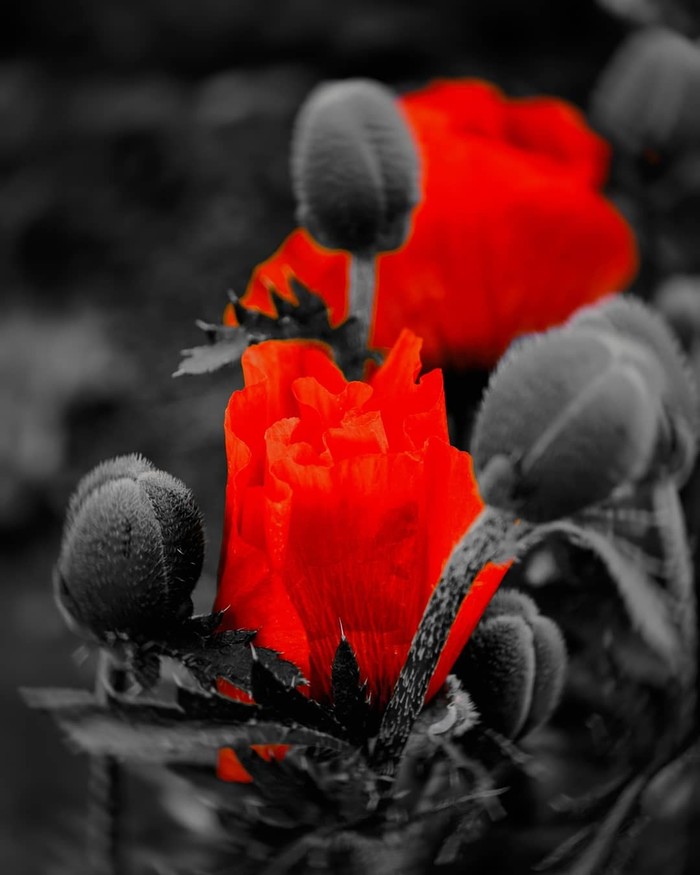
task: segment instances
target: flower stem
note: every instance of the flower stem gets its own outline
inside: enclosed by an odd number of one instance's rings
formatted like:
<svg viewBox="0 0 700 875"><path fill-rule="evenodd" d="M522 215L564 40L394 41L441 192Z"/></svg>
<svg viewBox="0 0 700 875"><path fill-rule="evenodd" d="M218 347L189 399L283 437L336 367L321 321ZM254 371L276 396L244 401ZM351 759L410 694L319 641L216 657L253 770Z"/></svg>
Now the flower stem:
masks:
<svg viewBox="0 0 700 875"><path fill-rule="evenodd" d="M122 831L121 812L123 797L123 776L121 766L116 758L109 756L92 756L90 763L88 798L89 810L87 824L88 857L93 875L123 875L126 871L121 847ZM96 698L104 704L107 700L108 691L123 692L127 685L127 674L123 667L114 662L113 657L105 648L100 651L95 688Z"/></svg>
<svg viewBox="0 0 700 875"><path fill-rule="evenodd" d="M383 717L372 759L373 767L385 774L393 774L416 718L422 707L429 684L457 614L477 575L488 562L500 562L515 554L517 537L523 535L530 528L525 523L487 506L454 549L427 605L391 698Z"/></svg>
<svg viewBox="0 0 700 875"><path fill-rule="evenodd" d="M350 263L349 306L348 317L355 316L362 327L358 339L363 349L368 348L370 323L373 313L376 276L376 253L370 250L363 252L352 253Z"/></svg>

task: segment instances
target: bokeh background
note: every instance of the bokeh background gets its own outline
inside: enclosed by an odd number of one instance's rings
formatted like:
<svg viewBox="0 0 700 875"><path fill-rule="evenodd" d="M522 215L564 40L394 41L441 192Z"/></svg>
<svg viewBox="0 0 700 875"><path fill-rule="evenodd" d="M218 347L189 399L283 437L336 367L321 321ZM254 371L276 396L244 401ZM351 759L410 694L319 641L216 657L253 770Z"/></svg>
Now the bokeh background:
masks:
<svg viewBox="0 0 700 875"><path fill-rule="evenodd" d="M199 378L172 378L181 349L201 342L194 319L219 320L228 288L242 293L252 268L272 252L295 224L287 162L292 117L314 83L327 77L373 76L403 91L439 76L479 76L495 82L511 95L550 94L565 97L586 110L597 78L631 26L590 0L516 0L404 2L291 0L25 0L4 6L0 23L0 598L0 697L2 745L0 792L0 871L13 875L76 871L64 862L75 858L84 807L86 764L65 748L54 725L22 704L18 686L91 685L93 665L65 627L53 603L50 584L65 503L79 476L106 457L137 450L190 485L205 515L208 537L205 573L197 595L197 609L209 609L215 582L225 477L222 431L223 409L237 378L234 370ZM157 817L134 781L133 839L169 841L170 822ZM691 245L681 250L681 269L693 269ZM659 265L645 262L639 284Z"/></svg>

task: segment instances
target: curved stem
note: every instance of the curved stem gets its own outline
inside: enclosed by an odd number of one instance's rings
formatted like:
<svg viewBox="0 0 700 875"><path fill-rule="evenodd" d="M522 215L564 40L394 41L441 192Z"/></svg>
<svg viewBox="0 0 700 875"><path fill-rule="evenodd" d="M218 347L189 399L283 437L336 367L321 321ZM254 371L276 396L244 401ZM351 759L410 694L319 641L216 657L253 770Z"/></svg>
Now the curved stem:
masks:
<svg viewBox="0 0 700 875"><path fill-rule="evenodd" d="M126 871L122 850L122 830L121 813L124 787L122 769L118 760L110 756L92 756L90 762L90 770L88 792L88 803L89 807L87 825L88 856L92 872L96 875L123 875ZM98 700L105 703L109 691L123 692L127 685L127 674L123 667L115 663L112 656L105 648L100 651L95 687L95 693Z"/></svg>
<svg viewBox="0 0 700 875"><path fill-rule="evenodd" d="M515 554L516 539L528 530L528 525L492 508L486 508L453 550L441 577L429 600L382 721L372 759L373 767L385 774L393 774L416 718L423 705L428 687L457 614L477 575L490 562L500 562Z"/></svg>

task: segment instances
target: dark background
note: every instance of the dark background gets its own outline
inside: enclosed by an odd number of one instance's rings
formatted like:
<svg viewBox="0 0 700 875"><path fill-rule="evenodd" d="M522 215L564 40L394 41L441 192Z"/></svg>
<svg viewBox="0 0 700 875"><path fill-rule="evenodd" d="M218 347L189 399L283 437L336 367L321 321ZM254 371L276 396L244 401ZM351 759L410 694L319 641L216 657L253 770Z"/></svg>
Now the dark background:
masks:
<svg viewBox="0 0 700 875"><path fill-rule="evenodd" d="M93 662L80 660L79 642L66 629L53 603L50 581L66 499L79 477L96 463L115 454L138 451L191 486L206 517L209 548L196 608L209 608L215 581L225 474L221 423L234 373L172 380L180 349L200 342L194 318L219 319L229 287L241 292L254 265L272 252L294 224L287 161L290 127L298 105L315 81L330 77L372 75L402 90L436 77L477 75L493 80L511 94L547 93L563 96L585 108L594 81L626 30L590 0L517 0L405 2L290 0L28 0L4 10L0 28L0 695L3 766L0 782L0 870L9 875L78 871L76 860L85 789L85 763L65 748L55 727L20 702L18 686L91 685ZM154 819L133 817L135 838L166 829Z"/></svg>

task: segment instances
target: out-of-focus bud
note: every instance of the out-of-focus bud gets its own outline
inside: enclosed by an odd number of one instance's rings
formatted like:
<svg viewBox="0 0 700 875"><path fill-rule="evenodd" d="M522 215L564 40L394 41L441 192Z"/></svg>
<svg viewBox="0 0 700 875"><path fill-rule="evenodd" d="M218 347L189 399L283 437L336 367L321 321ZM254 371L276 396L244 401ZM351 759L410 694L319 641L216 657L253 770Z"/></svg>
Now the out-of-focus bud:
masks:
<svg viewBox="0 0 700 875"><path fill-rule="evenodd" d="M659 425L658 399L649 391L638 361L645 351L604 333L560 329L522 339L511 347L493 373L474 427L471 450L480 493L486 503L537 523L565 517L608 498L619 486L638 480L647 472L657 441ZM651 368L658 367L650 355Z"/></svg>
<svg viewBox="0 0 700 875"><path fill-rule="evenodd" d="M696 388L689 366L673 334L660 316L640 301L629 296L615 296L599 304L579 310L567 323L573 329L603 332L638 345L646 353L637 360L649 390L658 393L661 417L656 456L658 462L672 471L680 483L684 482L692 468L697 452L697 443L700 430L700 413Z"/></svg>
<svg viewBox="0 0 700 875"><path fill-rule="evenodd" d="M409 130L390 91L372 80L352 79L322 84L313 91L302 106L296 120L291 149L292 180L298 204L297 217L320 244L333 249L344 249L354 253L396 249L403 243L408 232L410 213L419 200L417 152Z"/></svg>
<svg viewBox="0 0 700 875"><path fill-rule="evenodd" d="M561 632L553 621L540 615L533 600L516 590L501 590L495 596L459 658L453 670L473 699L484 723L510 738L523 737L548 721L559 701L565 680L567 661L566 647Z"/></svg>
<svg viewBox="0 0 700 875"><path fill-rule="evenodd" d="M659 286L654 297L654 305L670 326L686 354L693 356L700 348L700 276L675 275L670 277Z"/></svg>
<svg viewBox="0 0 700 875"><path fill-rule="evenodd" d="M82 479L69 502L59 558L54 571L54 583L57 599L69 622L89 631L99 639L104 639L115 633L127 633L139 638L161 633L168 627L190 616L192 609L191 593L201 573L204 549L204 537L201 515L188 488L178 479L156 468L140 455L127 455L102 463Z"/></svg>
<svg viewBox="0 0 700 875"><path fill-rule="evenodd" d="M681 34L658 27L653 27L632 34L614 56L598 82L593 98L591 112L593 121L612 142L632 153L639 154L645 150L672 151L700 143L700 48Z"/></svg>

